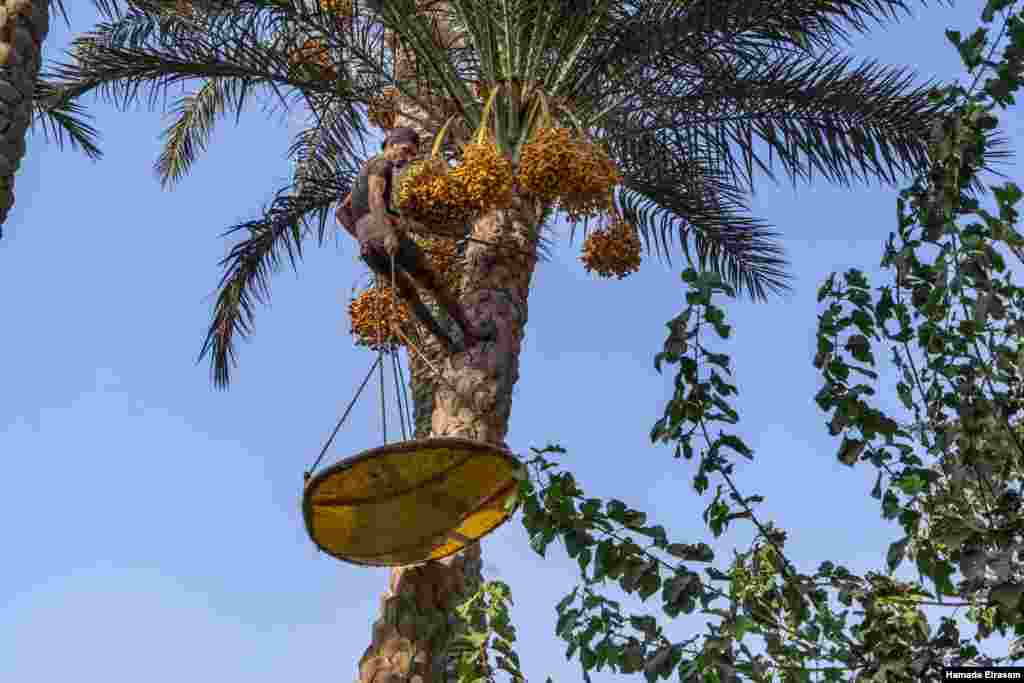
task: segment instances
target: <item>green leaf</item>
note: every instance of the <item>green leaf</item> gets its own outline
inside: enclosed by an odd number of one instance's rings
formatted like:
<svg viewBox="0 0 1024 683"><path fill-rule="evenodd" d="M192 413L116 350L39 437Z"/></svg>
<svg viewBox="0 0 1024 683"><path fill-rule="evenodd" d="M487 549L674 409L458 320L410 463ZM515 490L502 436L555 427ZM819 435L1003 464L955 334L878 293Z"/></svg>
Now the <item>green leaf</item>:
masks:
<svg viewBox="0 0 1024 683"><path fill-rule="evenodd" d="M634 510L628 510L622 515L621 522L624 526L632 529L636 529L643 526L646 522L647 516L645 512Z"/></svg>
<svg viewBox="0 0 1024 683"><path fill-rule="evenodd" d="M883 474L880 470L877 476L876 481L872 489L870 494L872 498L880 500L882 496L882 492L881 487Z"/></svg>
<svg viewBox="0 0 1024 683"><path fill-rule="evenodd" d="M838 460L843 464L853 467L858 460L866 445L864 441L844 438L843 442L837 455Z"/></svg>
<svg viewBox="0 0 1024 683"><path fill-rule="evenodd" d="M575 532L570 532L563 535L567 553L570 558L576 558L582 548L579 538Z"/></svg>
<svg viewBox="0 0 1024 683"><path fill-rule="evenodd" d="M583 548L577 558L577 559L581 572L585 574L592 558L592 552L590 548Z"/></svg>
<svg viewBox="0 0 1024 683"><path fill-rule="evenodd" d="M559 615L564 612L568 605L575 601L580 586L577 586L556 605L556 611Z"/></svg>
<svg viewBox="0 0 1024 683"><path fill-rule="evenodd" d="M642 600L646 600L657 592L661 588L662 580L656 571L650 571L643 574L640 579L637 593Z"/></svg>
<svg viewBox="0 0 1024 683"><path fill-rule="evenodd" d="M594 668L597 660L595 652L588 647L583 647L580 652L580 659L581 665L584 671L589 671Z"/></svg>
<svg viewBox="0 0 1024 683"><path fill-rule="evenodd" d="M883 497L882 505L883 509L883 518L888 520L896 518L900 510L898 497L890 490L888 490Z"/></svg>
<svg viewBox="0 0 1024 683"><path fill-rule="evenodd" d="M820 303L826 298L832 295L837 273L833 271L819 289L817 293L817 302Z"/></svg>
<svg viewBox="0 0 1024 683"><path fill-rule="evenodd" d="M890 575L901 564L905 557L907 548L910 541L910 537L906 536L901 539L891 544L890 545L887 554L887 565Z"/></svg>
<svg viewBox="0 0 1024 683"><path fill-rule="evenodd" d="M925 489L926 485L924 478L916 474L907 474L892 481L905 495L912 496L917 494Z"/></svg>
<svg viewBox="0 0 1024 683"><path fill-rule="evenodd" d="M553 528L547 527L542 529L530 539L530 544L532 549L541 556L544 557L548 546L554 538L555 532Z"/></svg>
<svg viewBox="0 0 1024 683"><path fill-rule="evenodd" d="M901 402L907 410L913 410L913 404L910 386L902 381L897 382L897 394Z"/></svg>
<svg viewBox="0 0 1024 683"><path fill-rule="evenodd" d="M738 615L735 620L734 625L734 631L736 641L741 641L745 636L755 625L753 620L743 615Z"/></svg>
<svg viewBox="0 0 1024 683"><path fill-rule="evenodd" d="M731 449L750 460L753 460L753 451L744 443L740 437L724 433L719 436L718 442L722 445Z"/></svg>
<svg viewBox="0 0 1024 683"><path fill-rule="evenodd" d="M628 508L621 500L613 499L606 503L606 513L612 520L621 522Z"/></svg>
<svg viewBox="0 0 1024 683"><path fill-rule="evenodd" d="M666 547L666 551L673 556L687 561L696 562L712 562L714 559L714 553L709 545L702 543L696 544L671 544Z"/></svg>
<svg viewBox="0 0 1024 683"><path fill-rule="evenodd" d="M993 20L996 12L1001 11L1010 6L1013 2L1013 0L987 0L985 7L982 13L982 21L985 23L991 23Z"/></svg>
<svg viewBox="0 0 1024 683"><path fill-rule="evenodd" d="M555 634L565 638L575 628L578 622L578 618L581 613L579 609L574 608L566 611L561 614L556 623Z"/></svg>
<svg viewBox="0 0 1024 683"><path fill-rule="evenodd" d="M656 546L659 547L664 547L667 543L667 533L664 527L660 525L654 525L654 526L631 529L639 534L653 539Z"/></svg>
<svg viewBox="0 0 1024 683"><path fill-rule="evenodd" d="M1021 601L1022 596L1024 596L1024 585L1007 582L996 586L990 590L989 598L992 603L997 603L1007 610L1016 610Z"/></svg>
<svg viewBox="0 0 1024 683"><path fill-rule="evenodd" d="M873 364L874 360L871 351L870 341L863 334L856 334L850 336L846 343L845 347L855 359L861 362Z"/></svg>

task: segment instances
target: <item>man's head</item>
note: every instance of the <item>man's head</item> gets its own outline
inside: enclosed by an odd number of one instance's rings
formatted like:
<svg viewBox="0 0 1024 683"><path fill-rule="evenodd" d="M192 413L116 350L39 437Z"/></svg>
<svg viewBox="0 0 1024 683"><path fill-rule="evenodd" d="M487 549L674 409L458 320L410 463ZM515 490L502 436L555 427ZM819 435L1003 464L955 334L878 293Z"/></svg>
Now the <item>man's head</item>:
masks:
<svg viewBox="0 0 1024 683"><path fill-rule="evenodd" d="M409 127L400 127L389 130L383 143L384 155L390 160L404 164L414 158L418 154L419 136L415 130Z"/></svg>

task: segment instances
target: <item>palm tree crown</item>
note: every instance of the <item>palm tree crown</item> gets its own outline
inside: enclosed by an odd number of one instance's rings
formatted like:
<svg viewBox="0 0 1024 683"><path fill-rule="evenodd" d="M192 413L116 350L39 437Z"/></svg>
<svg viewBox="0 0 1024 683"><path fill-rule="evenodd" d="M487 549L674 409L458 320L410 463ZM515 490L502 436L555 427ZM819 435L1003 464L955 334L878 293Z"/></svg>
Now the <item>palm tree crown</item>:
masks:
<svg viewBox="0 0 1024 683"><path fill-rule="evenodd" d="M541 119L582 130L611 154L623 178L615 199L623 215L637 227L648 247L667 259L673 242L756 299L788 288L787 266L773 229L747 212L746 199L757 169L772 176L779 166L793 181L819 175L836 184L873 178L889 182L926 164L929 131L943 106L929 97L931 83L915 84L909 71L844 57L837 48L849 34L908 10L905 0L604 0L593 2L538 0L351 0L101 0L102 22L75 41L68 60L51 74L69 101L93 90L121 107L130 107L145 93L153 104L173 86L188 81L192 92L176 100L156 172L166 186L183 177L208 143L217 120L261 103L276 107L308 107L313 122L293 140L294 178L259 217L228 230L243 235L226 258L213 319L200 356L211 356L215 383L226 386L234 359L236 337L251 333L255 304L267 297L270 275L286 258L294 264L306 237L325 239L331 207L348 190L360 165L370 130L364 117L385 88L392 88L421 112L423 128L436 132L451 116L463 123L445 151L456 156L466 134L486 123L498 147L515 162ZM396 49L413 57L407 74L395 69ZM474 82L496 93L489 111ZM436 26L447 24L462 40L452 44Z"/></svg>

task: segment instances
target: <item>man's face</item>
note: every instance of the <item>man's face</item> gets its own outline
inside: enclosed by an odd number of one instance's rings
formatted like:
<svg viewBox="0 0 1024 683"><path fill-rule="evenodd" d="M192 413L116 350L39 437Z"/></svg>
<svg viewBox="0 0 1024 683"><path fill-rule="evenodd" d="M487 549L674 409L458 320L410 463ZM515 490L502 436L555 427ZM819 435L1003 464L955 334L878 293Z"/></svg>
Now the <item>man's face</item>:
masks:
<svg viewBox="0 0 1024 683"><path fill-rule="evenodd" d="M414 158L416 155L418 150L416 145L409 143L399 143L391 146L392 150L391 154L393 159L400 165L404 165Z"/></svg>

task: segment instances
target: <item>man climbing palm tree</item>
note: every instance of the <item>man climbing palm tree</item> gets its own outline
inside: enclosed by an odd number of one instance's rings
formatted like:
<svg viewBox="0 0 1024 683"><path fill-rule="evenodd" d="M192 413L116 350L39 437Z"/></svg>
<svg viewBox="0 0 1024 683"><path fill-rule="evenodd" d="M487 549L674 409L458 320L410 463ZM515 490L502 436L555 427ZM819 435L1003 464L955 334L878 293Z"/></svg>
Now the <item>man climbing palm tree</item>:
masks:
<svg viewBox="0 0 1024 683"><path fill-rule="evenodd" d="M261 89L285 102L293 90L314 108L317 122L295 140L296 176L259 218L236 226L244 235L224 261L225 270L201 355L212 358L214 384L227 387L238 341L252 332L255 304L268 292L268 278L284 255L297 254L306 224L322 222L337 196L326 190L347 174L363 132L355 123L388 85L400 88L396 108L410 121L445 121L454 107L466 129L490 135L506 161L518 161L542 129L584 129L606 149L623 179L614 196L622 215L660 253L681 245L701 269L713 269L741 292L758 299L787 288L786 262L769 226L747 214L746 200L758 170L783 169L792 180L893 180L928 166L928 134L944 108L903 70L868 62L858 66L834 49L849 37L910 8L907 0L654 0L650 2L421 2L389 0L374 3L353 22L308 1L248 0L244 3L197 3L195 17L174 21L170 3L133 3L130 16L105 11L103 23L77 40L77 62L63 66L60 74L75 94L93 90L129 110L148 92L150 103L198 77L196 90L179 98L181 112L166 146L167 178L181 177L211 137L213 119L249 109L253 92ZM500 343L410 367L417 438L460 436L497 445L506 440L532 297L565 295L557 290L534 291L543 212L552 208L519 186L508 208L486 210L473 219L466 254L458 266L465 301L495 326ZM481 581L479 545L472 545L439 568L395 568L359 670L359 681L441 681L460 652L418 624L457 622L454 606ZM296 73L291 66L308 34L329 46L330 77L319 69ZM411 591L423 616L408 625L397 607ZM487 110L466 79L489 84L495 106ZM528 258L497 260L504 246L527 252ZM412 66L396 79L395 56Z"/></svg>
<svg viewBox="0 0 1024 683"><path fill-rule="evenodd" d="M473 331L460 304L442 284L428 265L421 250L398 226L398 215L390 205L394 173L417 155L420 136L412 128L402 127L391 130L385 138L382 154L373 157L364 164L353 189L336 213L337 219L358 241L362 258L377 276L390 283L392 276L399 294L412 308L419 320L451 351L455 344L423 304L409 276L413 278L432 294L462 329L466 347L485 338Z"/></svg>

